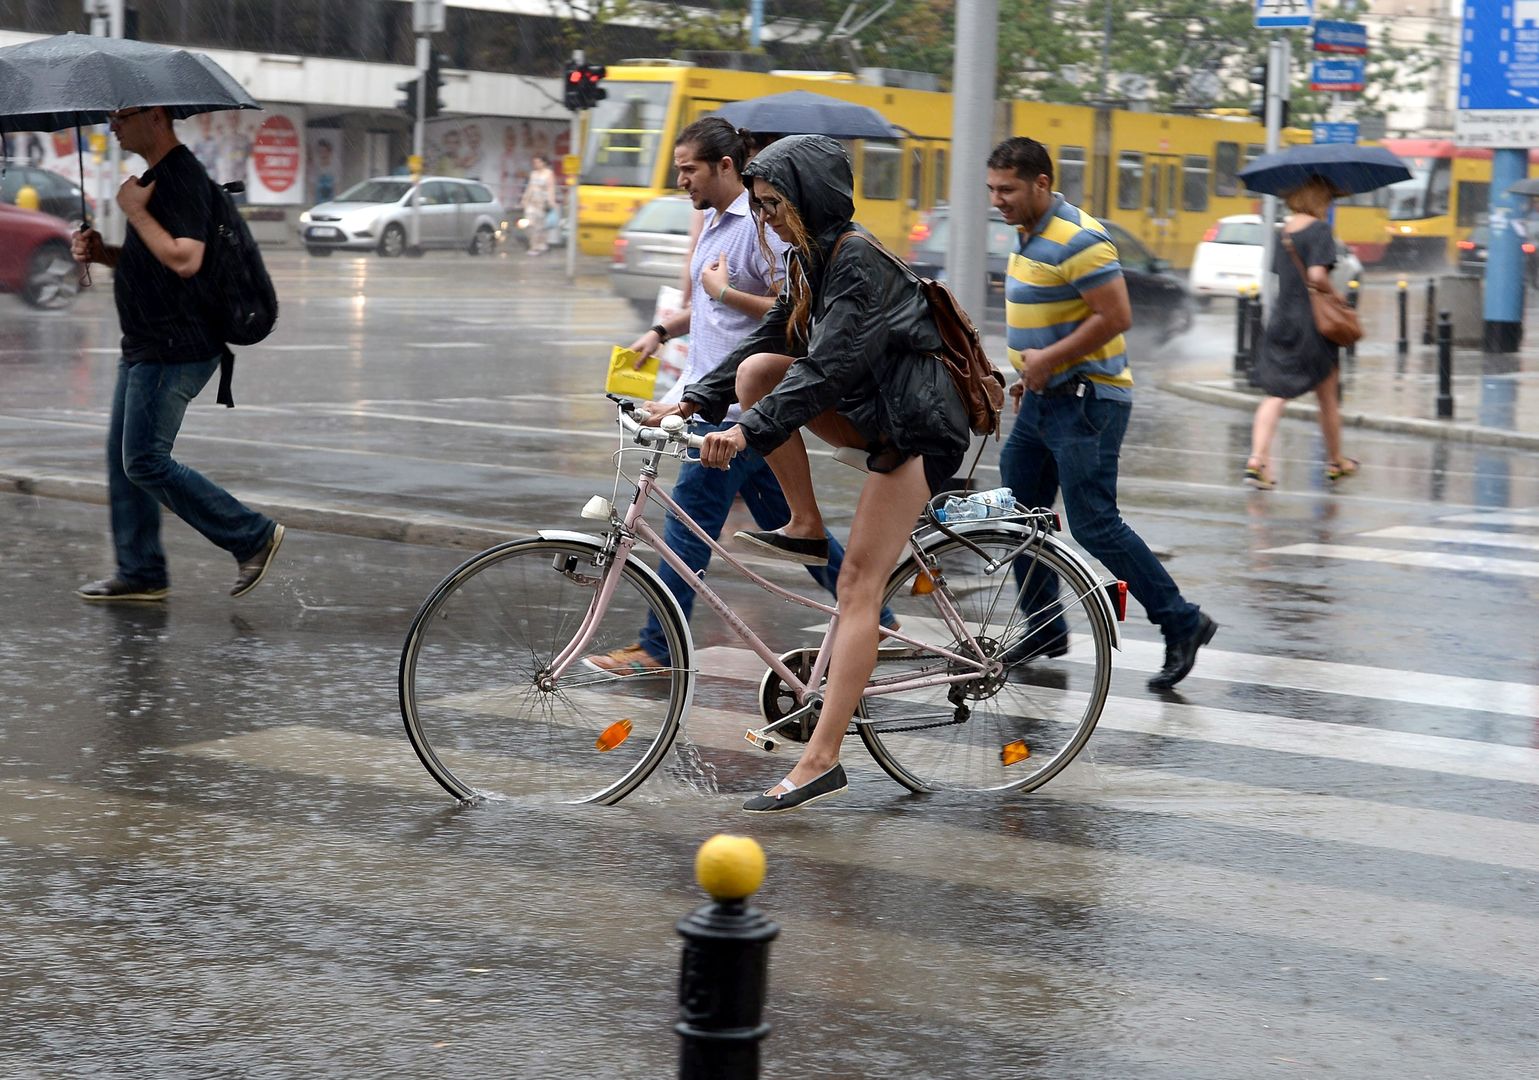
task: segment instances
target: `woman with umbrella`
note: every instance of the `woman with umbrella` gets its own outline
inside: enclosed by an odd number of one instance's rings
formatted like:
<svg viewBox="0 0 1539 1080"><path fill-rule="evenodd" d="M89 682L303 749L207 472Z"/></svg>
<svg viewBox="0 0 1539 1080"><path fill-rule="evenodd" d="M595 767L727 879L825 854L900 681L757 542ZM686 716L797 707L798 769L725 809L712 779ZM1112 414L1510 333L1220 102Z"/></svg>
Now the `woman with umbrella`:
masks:
<svg viewBox="0 0 1539 1080"><path fill-rule="evenodd" d="M1278 277L1278 292L1262 340L1253 378L1268 395L1257 408L1253 422L1251 453L1243 472L1248 485L1264 490L1276 486L1270 459L1272 442L1287 401L1313 389L1318 401L1319 421L1326 451L1325 479L1333 484L1358 472L1359 462L1341 454L1341 419L1339 405L1339 347L1321 334L1314 321L1309 294L1310 288L1330 290L1329 272L1335 262L1336 243L1327 220L1337 188L1317 173L1282 193L1290 214L1284 223L1272 266Z"/></svg>

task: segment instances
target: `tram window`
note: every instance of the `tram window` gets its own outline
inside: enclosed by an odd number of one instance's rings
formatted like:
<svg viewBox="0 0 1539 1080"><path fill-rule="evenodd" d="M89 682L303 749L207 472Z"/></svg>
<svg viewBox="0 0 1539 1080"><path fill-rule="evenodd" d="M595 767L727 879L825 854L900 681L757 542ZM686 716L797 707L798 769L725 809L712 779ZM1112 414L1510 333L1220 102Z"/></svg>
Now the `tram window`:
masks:
<svg viewBox="0 0 1539 1080"><path fill-rule="evenodd" d="M1254 144L1247 144L1245 156L1245 164L1248 165L1266 153L1264 145Z"/></svg>
<svg viewBox="0 0 1539 1080"><path fill-rule="evenodd" d="M1235 196L1239 191L1239 183L1237 176L1239 169L1239 144L1232 142L1218 142L1215 147L1214 162L1214 194L1220 197Z"/></svg>
<svg viewBox="0 0 1539 1080"><path fill-rule="evenodd" d="M1118 179L1117 202L1118 209L1127 210L1137 210L1141 208L1144 164L1144 155L1139 152L1122 151L1118 157Z"/></svg>
<svg viewBox="0 0 1539 1080"><path fill-rule="evenodd" d="M898 198L901 176L902 150L893 144L867 141L863 149L863 166L861 180L861 193L864 198L878 200L892 200Z"/></svg>
<svg viewBox="0 0 1539 1080"><path fill-rule="evenodd" d="M1428 211L1431 216L1448 214L1452 180L1450 159L1436 159L1433 168L1428 198Z"/></svg>
<svg viewBox="0 0 1539 1080"><path fill-rule="evenodd" d="M1085 185L1086 159L1084 147L1062 146L1058 158L1058 186L1066 202L1076 206L1082 205L1084 199Z"/></svg>
<svg viewBox="0 0 1539 1080"><path fill-rule="evenodd" d="M910 159L909 192L907 202L910 208L919 209L923 202L923 155L922 150L916 147L911 150Z"/></svg>
<svg viewBox="0 0 1539 1080"><path fill-rule="evenodd" d="M1460 181L1457 187L1457 226L1462 227L1473 227L1482 223L1488 211L1490 183L1474 181Z"/></svg>
<svg viewBox="0 0 1539 1080"><path fill-rule="evenodd" d="M1186 155L1183 160L1182 207L1183 211L1203 211L1207 210L1210 171L1208 158L1203 155Z"/></svg>
<svg viewBox="0 0 1539 1080"><path fill-rule="evenodd" d="M654 183L664 129L668 121L671 86L659 83L627 83L610 81L605 83L608 96L592 111L581 179L582 184L649 188Z"/></svg>
<svg viewBox="0 0 1539 1080"><path fill-rule="evenodd" d="M947 200L949 189L949 177L948 152L944 149L937 149L934 153L934 203L941 203Z"/></svg>

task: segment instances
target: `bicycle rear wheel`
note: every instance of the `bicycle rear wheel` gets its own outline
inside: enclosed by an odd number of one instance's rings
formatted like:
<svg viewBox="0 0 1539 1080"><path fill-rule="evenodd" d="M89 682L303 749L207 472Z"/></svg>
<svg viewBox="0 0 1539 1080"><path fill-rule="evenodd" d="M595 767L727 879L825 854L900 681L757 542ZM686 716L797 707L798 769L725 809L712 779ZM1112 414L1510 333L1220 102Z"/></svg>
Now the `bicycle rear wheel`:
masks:
<svg viewBox="0 0 1539 1080"><path fill-rule="evenodd" d="M601 549L589 541L536 539L514 541L482 552L456 569L429 596L413 620L403 649L399 677L400 703L408 737L430 774L455 797L532 797L558 801L615 803L639 785L665 756L689 702L693 680L688 638L674 599L634 561L627 562L583 655L603 654L635 643L650 615L655 615L669 647L672 666L620 678L576 661L553 687L541 686L542 675L578 632L597 593L604 570L595 564Z"/></svg>
<svg viewBox="0 0 1539 1080"><path fill-rule="evenodd" d="M865 698L866 719L856 727L875 760L896 780L913 790L1029 791L1047 782L1070 762L1090 738L1108 694L1114 627L1098 592L1103 587L1062 554L1050 538L1038 549L1036 571L1018 586L1010 562L987 574L987 561L965 545L942 535L929 545L965 625L990 657L1008 658L998 677ZM929 644L967 653L942 618L928 577L912 558L891 577L885 599L899 619L904 632ZM966 669L926 649L886 648L880 653L873 681ZM991 560L1005 557L1029 534L997 525L966 534Z"/></svg>

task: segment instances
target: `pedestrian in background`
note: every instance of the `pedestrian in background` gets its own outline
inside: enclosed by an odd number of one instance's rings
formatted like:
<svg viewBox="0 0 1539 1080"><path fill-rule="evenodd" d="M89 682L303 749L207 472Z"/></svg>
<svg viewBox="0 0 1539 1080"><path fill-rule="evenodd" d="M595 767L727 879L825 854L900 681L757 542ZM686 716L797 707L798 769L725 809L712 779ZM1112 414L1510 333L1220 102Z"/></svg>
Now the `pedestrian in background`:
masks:
<svg viewBox="0 0 1539 1080"><path fill-rule="evenodd" d="M548 248L548 228L547 215L556 205L555 176L545 156L535 154L532 159L532 166L522 198L522 208L527 221L527 233L529 240L528 255L535 256L543 254Z"/></svg>
<svg viewBox="0 0 1539 1080"><path fill-rule="evenodd" d="M1212 640L1218 624L1187 600L1145 542L1122 520L1116 501L1120 450L1131 412L1133 383L1123 335L1131 326L1131 305L1115 246L1100 224L1053 189L1053 167L1046 147L1031 138L1015 137L996 146L987 161L987 184L993 206L1017 229L1018 242L1008 261L1006 286L1008 356L1022 378L1010 388L1017 415L1000 457L1001 475L1020 505L1050 507L1060 492L1074 539L1123 581L1164 635L1166 647L1163 668L1147 682L1150 689L1167 690L1181 681L1193 668L1198 649ZM1067 654L1070 646L1066 621L1060 616L1032 632L1005 655L1008 663ZM1036 611L1057 584L1031 575L1031 559L1017 559L1015 572Z"/></svg>
<svg viewBox="0 0 1539 1080"><path fill-rule="evenodd" d="M1325 478L1331 485L1358 472L1359 461L1341 455L1341 417L1339 403L1339 347L1321 334L1315 323L1309 293L1310 287L1332 290L1329 274L1336 262L1336 243L1327 220L1335 192L1327 181L1317 175L1283 194L1289 211L1274 253L1273 270L1278 276L1278 292L1263 334L1253 378L1268 395L1257 408L1253 422L1251 453L1243 471L1246 483L1263 491L1275 487L1270 448L1287 401L1314 390L1318 404L1318 418L1326 450Z"/></svg>
<svg viewBox="0 0 1539 1080"><path fill-rule="evenodd" d="M749 133L718 117L706 117L688 126L679 135L673 156L679 185L697 209L702 228L689 257L689 304L643 333L630 347L644 358L653 355L668 338L687 333L691 336L687 367L658 404L670 407L679 401L686 386L709 374L772 308L780 286L785 242L769 235L761 247L742 176L749 149ZM675 501L714 540L719 538L736 497L740 496L759 527L772 530L786 524L791 515L778 481L762 455L747 449L734 457L726 470L707 468L697 462L684 461L671 494ZM662 628L650 617L636 644L585 659L589 665L619 676L665 669L670 660ZM665 523L664 539L697 576L708 567L713 552L670 513ZM833 594L844 554L841 544L825 530L829 550L826 565L807 566L812 579ZM665 561L658 566L660 576L689 620L696 593ZM734 404L720 423L695 425L696 434L718 432L737 422L742 410ZM890 612L885 613L888 626L897 625Z"/></svg>
<svg viewBox="0 0 1539 1080"><path fill-rule="evenodd" d="M107 246L94 228L75 233L72 255L80 263L96 262L114 268L114 295L124 337L106 442L111 521L117 567L115 576L82 586L76 594L88 601L159 601L169 594L169 575L161 534L161 507L166 506L213 543L231 553L239 565L231 596L243 596L262 580L284 535L284 526L247 507L210 480L170 456L188 405L229 355L204 315L193 279L202 266L214 195L208 172L177 138L167 108L131 108L109 114L109 125L124 150L141 155L149 165L142 179L130 176L116 196L129 227L122 247ZM228 385L221 379L220 399L228 402Z"/></svg>

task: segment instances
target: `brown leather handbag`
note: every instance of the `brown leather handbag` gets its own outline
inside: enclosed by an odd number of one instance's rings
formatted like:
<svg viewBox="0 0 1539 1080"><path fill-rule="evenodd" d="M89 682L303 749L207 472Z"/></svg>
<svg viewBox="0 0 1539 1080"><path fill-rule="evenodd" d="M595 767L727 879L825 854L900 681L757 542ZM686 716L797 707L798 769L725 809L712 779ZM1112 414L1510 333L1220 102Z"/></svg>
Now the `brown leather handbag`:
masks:
<svg viewBox="0 0 1539 1080"><path fill-rule="evenodd" d="M1299 272L1308 292L1314 323L1319 333L1334 344L1342 346L1353 345L1364 336L1358 312L1353 308L1328 285L1322 288L1310 282L1306 269L1291 239L1285 235L1281 238Z"/></svg>

